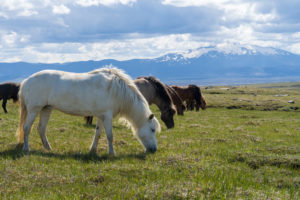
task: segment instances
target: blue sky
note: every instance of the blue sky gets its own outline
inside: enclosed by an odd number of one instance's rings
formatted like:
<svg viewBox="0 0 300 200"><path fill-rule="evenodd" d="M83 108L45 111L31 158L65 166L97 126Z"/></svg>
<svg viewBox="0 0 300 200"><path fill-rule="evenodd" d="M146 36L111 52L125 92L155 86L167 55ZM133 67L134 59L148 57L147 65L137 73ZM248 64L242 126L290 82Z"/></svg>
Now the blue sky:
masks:
<svg viewBox="0 0 300 200"><path fill-rule="evenodd" d="M154 58L170 52L177 52L195 48L219 45L231 47L231 44L252 45L280 48L300 55L300 1L296 0L184 0L43 0L1 0L0 9L0 62L15 62L19 61L51 63L56 62L67 62L83 60L89 60L114 59L123 60L135 58Z"/></svg>

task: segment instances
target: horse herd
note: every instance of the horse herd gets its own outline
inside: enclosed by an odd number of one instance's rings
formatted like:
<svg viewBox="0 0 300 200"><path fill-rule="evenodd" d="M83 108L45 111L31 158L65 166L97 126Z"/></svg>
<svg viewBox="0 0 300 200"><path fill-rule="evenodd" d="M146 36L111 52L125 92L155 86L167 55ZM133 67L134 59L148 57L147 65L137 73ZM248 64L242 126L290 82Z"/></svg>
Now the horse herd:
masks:
<svg viewBox="0 0 300 200"><path fill-rule="evenodd" d="M148 106L155 103L161 112L161 119L169 129L174 127L174 114L183 115L186 109L199 111L199 108L205 109L206 103L199 87L195 85L181 86L168 86L153 76L145 77L139 77L133 81L128 75L118 68L107 67L84 73L75 73L53 70L44 70L36 73L24 80L21 84L12 82L0 84L0 100L3 99L2 107L5 113L7 113L6 106L7 100L11 99L19 104L20 112L20 120L19 127L16 133L20 144L24 142L23 151L29 151L29 135L33 122L39 113L39 118L38 131L45 149L50 150L51 147L46 136L46 127L50 117L52 109L56 109L68 114L81 116L85 116L86 123L91 124L94 116L97 120L94 138L90 148L90 152L96 152L99 138L103 127L106 133L108 144L108 153L114 155L113 145L112 120L117 115L124 119L131 128L133 133L148 152L155 152L157 149L156 132L160 132L160 125Z"/></svg>

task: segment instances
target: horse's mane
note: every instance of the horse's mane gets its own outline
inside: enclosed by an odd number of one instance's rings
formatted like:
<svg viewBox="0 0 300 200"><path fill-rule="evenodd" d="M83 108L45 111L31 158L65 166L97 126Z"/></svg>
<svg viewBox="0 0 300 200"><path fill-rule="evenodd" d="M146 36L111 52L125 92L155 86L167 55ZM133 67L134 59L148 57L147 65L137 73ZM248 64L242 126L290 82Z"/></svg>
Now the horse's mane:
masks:
<svg viewBox="0 0 300 200"><path fill-rule="evenodd" d="M181 98L173 88L167 85L165 85L165 86L169 93L171 95L175 98L173 99L176 100L178 104L182 104L180 105L184 106L183 102Z"/></svg>
<svg viewBox="0 0 300 200"><path fill-rule="evenodd" d="M172 101L167 89L163 83L158 79L152 76L148 76L150 77L140 77L138 78L143 78L147 80L153 85L156 90L157 95L163 99L167 104L172 104Z"/></svg>
<svg viewBox="0 0 300 200"><path fill-rule="evenodd" d="M102 68L96 69L92 71L88 72L88 73L92 74L96 74L100 72L103 72L113 74L122 80L125 84L129 86L129 88L135 92L139 97L142 96L142 95L138 89L129 75L125 74L123 70L110 66L106 67L108 68Z"/></svg>
<svg viewBox="0 0 300 200"><path fill-rule="evenodd" d="M118 100L119 99L123 99L117 103L121 104L119 110L122 118L125 117L127 122L133 127L134 134L139 126L144 123L144 120L147 120L149 115L152 113L147 102L134 83L130 76L124 73L123 70L110 66L106 68L100 68L87 73L93 74L102 73L110 74L114 76L111 81L111 85L110 87L112 92L114 96L119 96ZM135 102L140 102L139 106L140 104L145 106L140 106L135 108L134 106L130 107ZM137 113L140 114L145 113L145 117L142 117L136 114ZM130 113L131 108L135 109L135 113Z"/></svg>

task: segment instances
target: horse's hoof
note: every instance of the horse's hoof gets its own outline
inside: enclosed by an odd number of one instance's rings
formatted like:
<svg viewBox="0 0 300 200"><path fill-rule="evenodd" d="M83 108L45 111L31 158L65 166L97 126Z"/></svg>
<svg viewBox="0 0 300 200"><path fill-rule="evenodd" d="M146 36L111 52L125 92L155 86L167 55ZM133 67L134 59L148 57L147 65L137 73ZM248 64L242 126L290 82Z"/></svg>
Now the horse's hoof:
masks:
<svg viewBox="0 0 300 200"><path fill-rule="evenodd" d="M47 151L51 151L52 149L49 145L48 147L44 147Z"/></svg>
<svg viewBox="0 0 300 200"><path fill-rule="evenodd" d="M22 149L24 144L22 143L18 143L15 148L19 150L21 150Z"/></svg>
<svg viewBox="0 0 300 200"><path fill-rule="evenodd" d="M114 157L115 155L115 153L114 152L110 152L108 153L109 157Z"/></svg>
<svg viewBox="0 0 300 200"><path fill-rule="evenodd" d="M52 149L50 145L48 144L43 144L44 148L48 151L51 151Z"/></svg>
<svg viewBox="0 0 300 200"><path fill-rule="evenodd" d="M97 154L97 150L95 149L90 149L89 153L93 155L93 154Z"/></svg>

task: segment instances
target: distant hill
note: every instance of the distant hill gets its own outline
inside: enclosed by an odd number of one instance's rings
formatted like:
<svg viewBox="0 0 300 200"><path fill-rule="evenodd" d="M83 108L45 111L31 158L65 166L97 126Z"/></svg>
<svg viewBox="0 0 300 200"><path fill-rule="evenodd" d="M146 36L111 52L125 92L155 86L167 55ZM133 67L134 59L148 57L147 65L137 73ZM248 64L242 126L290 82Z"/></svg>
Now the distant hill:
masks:
<svg viewBox="0 0 300 200"><path fill-rule="evenodd" d="M18 62L19 63L0 63L0 82L7 81L20 81L35 72L45 69L55 69L76 72L85 72L110 64L123 69L134 78L144 75L152 75L157 77L166 83L175 84L183 84L192 83L206 85L210 84L215 85L236 84L240 84L282 81L300 81L300 56L280 49L270 48L266 48L255 46L241 47L243 46L232 46L230 47L207 47L190 50L186 52L172 53L153 59L135 59L124 61L119 61L110 59L98 61L85 61L65 63L61 64L57 63L51 64Z"/></svg>

